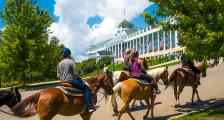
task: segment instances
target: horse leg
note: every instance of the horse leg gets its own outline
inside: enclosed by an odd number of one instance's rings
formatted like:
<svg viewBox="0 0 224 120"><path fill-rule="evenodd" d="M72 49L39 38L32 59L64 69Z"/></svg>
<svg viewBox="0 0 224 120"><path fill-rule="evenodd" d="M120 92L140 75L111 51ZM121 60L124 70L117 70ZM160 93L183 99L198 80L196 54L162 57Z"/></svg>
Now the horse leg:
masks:
<svg viewBox="0 0 224 120"><path fill-rule="evenodd" d="M201 100L199 96L197 88L196 87L195 91L197 95L198 101L199 102L201 102Z"/></svg>
<svg viewBox="0 0 224 120"><path fill-rule="evenodd" d="M118 106L116 100L112 103L112 105L114 114L112 115L117 115L118 113L118 109L117 111Z"/></svg>
<svg viewBox="0 0 224 120"><path fill-rule="evenodd" d="M118 120L120 120L120 119L122 115L125 111L127 108L129 104L128 103L124 103L124 104L119 112L118 116Z"/></svg>
<svg viewBox="0 0 224 120"><path fill-rule="evenodd" d="M132 109L135 109L135 104L136 100L133 100L132 107Z"/></svg>
<svg viewBox="0 0 224 120"><path fill-rule="evenodd" d="M129 109L129 103L126 109L126 110L128 114L131 118L132 120L136 120L135 119L132 115Z"/></svg>
<svg viewBox="0 0 224 120"><path fill-rule="evenodd" d="M150 107L149 99L145 99L146 104L148 105L148 109L146 113L147 114L143 116L143 120L146 120L148 116L151 106Z"/></svg>
<svg viewBox="0 0 224 120"><path fill-rule="evenodd" d="M86 113L81 113L80 115L83 120L90 120L90 118L93 112L84 112Z"/></svg>
<svg viewBox="0 0 224 120"><path fill-rule="evenodd" d="M154 117L154 103L156 96L157 95L153 95L151 98L151 114L152 120Z"/></svg>
<svg viewBox="0 0 224 120"><path fill-rule="evenodd" d="M176 107L180 106L180 103L179 98L182 91L183 91L184 85L180 85L182 86L179 86L179 89L177 95L177 104L174 106Z"/></svg>
<svg viewBox="0 0 224 120"><path fill-rule="evenodd" d="M174 85L174 94L176 102L177 102L177 87L178 86Z"/></svg>
<svg viewBox="0 0 224 120"><path fill-rule="evenodd" d="M144 106L144 104L140 99L140 105L143 106Z"/></svg>
<svg viewBox="0 0 224 120"><path fill-rule="evenodd" d="M195 87L192 87L192 100L191 98L192 105L196 105L194 103L194 96L196 91L194 90L196 90Z"/></svg>

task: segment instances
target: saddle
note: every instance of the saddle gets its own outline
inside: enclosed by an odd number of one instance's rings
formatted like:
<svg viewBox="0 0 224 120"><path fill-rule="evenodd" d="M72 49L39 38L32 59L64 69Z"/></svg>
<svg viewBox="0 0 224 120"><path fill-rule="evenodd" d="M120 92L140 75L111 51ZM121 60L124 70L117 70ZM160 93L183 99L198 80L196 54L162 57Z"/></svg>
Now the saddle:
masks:
<svg viewBox="0 0 224 120"><path fill-rule="evenodd" d="M148 80L136 78L131 78L132 80L136 80L138 83L147 85L151 85L152 84L147 81Z"/></svg>
<svg viewBox="0 0 224 120"><path fill-rule="evenodd" d="M182 69L183 69L191 75L194 76L196 75L196 72L195 74L191 68L187 66L183 66Z"/></svg>
<svg viewBox="0 0 224 120"><path fill-rule="evenodd" d="M186 78L187 80L190 79L194 81L195 81L196 86L197 85L200 85L200 77L196 76L196 73L194 72L193 71L190 67L186 66L184 66L180 69L184 69L182 70L187 71L185 72L189 74L189 76L185 76L188 78Z"/></svg>

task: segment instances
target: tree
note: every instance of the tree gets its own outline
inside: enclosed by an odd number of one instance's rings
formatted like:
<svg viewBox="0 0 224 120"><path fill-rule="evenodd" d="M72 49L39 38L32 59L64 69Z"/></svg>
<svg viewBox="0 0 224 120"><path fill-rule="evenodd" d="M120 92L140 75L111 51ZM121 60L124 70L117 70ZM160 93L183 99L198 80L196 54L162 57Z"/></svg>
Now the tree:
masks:
<svg viewBox="0 0 224 120"><path fill-rule="evenodd" d="M145 16L145 21L149 24L153 24L160 23L165 30L177 30L179 34L179 46L185 46L188 54L192 57L199 61L204 60L209 60L213 59L215 65L221 57L224 57L224 1L222 0L147 0L154 3L159 6L157 16L154 17L146 12L142 14ZM174 18L177 24L172 24L174 23L169 21L165 22L158 21L157 17L170 18Z"/></svg>
<svg viewBox="0 0 224 120"><path fill-rule="evenodd" d="M4 11L0 13L0 17L2 18L4 22L5 28L2 32L2 37L3 39L1 49L0 61L8 66L10 73L7 73L13 75L17 79L21 79L25 76L21 76L33 72L43 72L44 64L45 66L46 61L45 61L48 57L45 50L48 48L48 33L47 29L53 21L48 12L44 10L39 9L38 5L36 0L8 0L5 5Z"/></svg>

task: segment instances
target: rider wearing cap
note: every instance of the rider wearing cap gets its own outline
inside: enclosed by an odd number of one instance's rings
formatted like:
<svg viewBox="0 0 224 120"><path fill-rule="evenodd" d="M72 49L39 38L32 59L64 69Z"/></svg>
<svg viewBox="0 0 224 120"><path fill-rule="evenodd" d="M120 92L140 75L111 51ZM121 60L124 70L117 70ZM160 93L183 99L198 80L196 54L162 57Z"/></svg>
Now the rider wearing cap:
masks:
<svg viewBox="0 0 224 120"><path fill-rule="evenodd" d="M81 79L81 78L76 69L75 63L74 60L71 59L71 52L68 48L64 48L61 53L61 55L65 58L58 64L57 71L57 77L61 79L59 80L62 82L67 82L74 86L74 87L83 91L84 93L84 97L88 111L91 112L95 111L95 110L92 99L92 95L90 87L85 84Z"/></svg>

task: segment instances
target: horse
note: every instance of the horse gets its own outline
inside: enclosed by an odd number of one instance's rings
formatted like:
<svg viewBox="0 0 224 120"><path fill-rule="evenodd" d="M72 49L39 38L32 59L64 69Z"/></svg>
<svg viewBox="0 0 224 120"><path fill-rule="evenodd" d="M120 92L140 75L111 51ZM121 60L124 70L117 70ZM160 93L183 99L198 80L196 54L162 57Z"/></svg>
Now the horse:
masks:
<svg viewBox="0 0 224 120"><path fill-rule="evenodd" d="M14 107L15 105L21 101L21 96L20 92L19 92L17 87L15 87L15 90L12 86L10 91L2 91L4 90L0 91L0 107L4 105L6 105L10 108Z"/></svg>
<svg viewBox="0 0 224 120"><path fill-rule="evenodd" d="M155 82L157 85L158 83L158 82L163 85L168 85L168 75L169 77L168 69L168 65L167 67L155 68L157 69L149 70L148 69L147 74L149 74ZM136 107L135 106L135 104L136 100L134 100L132 104L132 108ZM140 99L140 102L141 106L145 106L144 105ZM160 78L163 82L164 83L159 82Z"/></svg>
<svg viewBox="0 0 224 120"><path fill-rule="evenodd" d="M168 84L168 74L169 76L168 70L168 66L166 67L162 67L151 70L148 70L147 73L148 74L152 77L156 84L159 82L161 84L163 84L158 81L161 79L165 85ZM128 79L127 75L125 75L129 73L122 71L117 71L113 73L113 81L115 85L117 82L121 82ZM117 104L115 100L114 103L112 105L114 113L116 114L118 113L117 108ZM132 104L132 108L134 108L135 104L135 99L134 102ZM143 106L144 105L140 100L140 104Z"/></svg>
<svg viewBox="0 0 224 120"><path fill-rule="evenodd" d="M14 107L11 109L13 113L15 116L24 118L32 116L36 114L38 114L40 120L51 120L55 115L59 114L65 116L71 116L79 114L83 120L90 120L90 118L93 112L89 112L86 108L86 106L83 95L81 96L71 96L64 93L60 88L56 87L52 88L48 88L34 94L30 96L23 100ZM89 85L92 91L96 94L99 90L101 88L103 88L108 94L112 94L113 90L111 85L112 79L112 73L108 72L107 74L98 75L93 77L88 78L85 80ZM67 86L73 86L67 83L63 83L63 86ZM96 103L96 97L94 97L95 98L94 103L95 105Z"/></svg>
<svg viewBox="0 0 224 120"><path fill-rule="evenodd" d="M133 99L136 100L145 100L148 106L148 110L147 111L143 118L144 119L146 119L149 113L150 108L151 110L151 117L154 118L153 110L154 108L154 100L155 102L156 95L153 95L153 88L148 84L142 84L140 83L134 79L132 78L127 79L129 80L124 80L123 82L119 82L113 87L114 93L111 97L110 95L109 105L110 104L116 103L115 102L117 95L119 95L124 104L119 112L118 116L118 120L120 120L121 117L124 112L127 111L128 115L134 120L134 118L129 110L129 104ZM149 69L148 68L147 64L144 65L142 64L145 69ZM151 99L151 103L150 104L149 98ZM169 81L167 81L163 83L167 83ZM142 63L143 61L139 62Z"/></svg>
<svg viewBox="0 0 224 120"><path fill-rule="evenodd" d="M180 105L179 98L181 93L183 90L185 86L191 86L193 90L192 93L192 97L191 101L192 105L196 105L194 103L194 96L196 92L199 103L201 100L199 96L197 88L198 88L198 84L194 84L196 83L196 77L195 79L194 75L190 74L189 68L178 68L174 70L172 74L171 74L168 82L169 82L165 89L171 86L174 88L174 95L176 100L176 104L175 107L181 106ZM195 67L200 71L200 75L203 77L206 77L207 73L206 72L206 61L205 61L198 63ZM177 89L178 88L180 89Z"/></svg>

